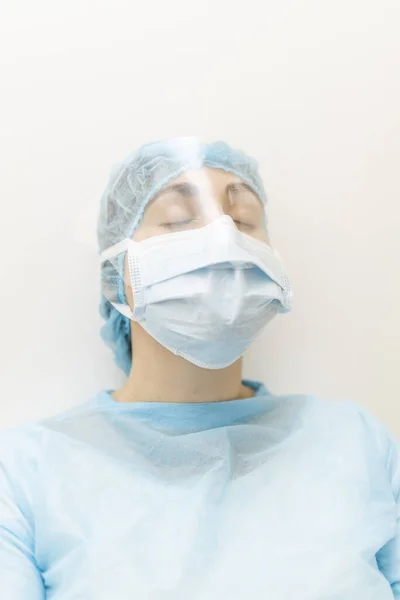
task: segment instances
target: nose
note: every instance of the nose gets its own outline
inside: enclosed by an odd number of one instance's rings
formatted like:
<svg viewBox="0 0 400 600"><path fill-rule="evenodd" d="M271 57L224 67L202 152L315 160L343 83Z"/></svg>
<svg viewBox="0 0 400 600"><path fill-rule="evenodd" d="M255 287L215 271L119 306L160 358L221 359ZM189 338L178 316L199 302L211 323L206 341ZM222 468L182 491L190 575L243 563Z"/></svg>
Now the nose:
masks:
<svg viewBox="0 0 400 600"><path fill-rule="evenodd" d="M225 214L222 202L211 191L207 191L201 198L201 203L202 221L206 224L210 223L215 220L219 217Z"/></svg>

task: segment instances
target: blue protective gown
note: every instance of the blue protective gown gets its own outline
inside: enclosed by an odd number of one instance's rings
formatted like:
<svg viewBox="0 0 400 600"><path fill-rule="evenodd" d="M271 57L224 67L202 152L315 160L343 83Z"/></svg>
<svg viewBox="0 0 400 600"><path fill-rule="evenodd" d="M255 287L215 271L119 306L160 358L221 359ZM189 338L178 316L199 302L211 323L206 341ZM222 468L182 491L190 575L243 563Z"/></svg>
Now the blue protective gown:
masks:
<svg viewBox="0 0 400 600"><path fill-rule="evenodd" d="M304 395L274 396L262 385L253 383L255 398L208 404L117 403L104 391L88 403L56 417L0 433L0 598L6 600L215 600L387 600L400 597L400 543L399 510L400 468L398 447L385 427L360 407L350 402L331 402Z"/></svg>

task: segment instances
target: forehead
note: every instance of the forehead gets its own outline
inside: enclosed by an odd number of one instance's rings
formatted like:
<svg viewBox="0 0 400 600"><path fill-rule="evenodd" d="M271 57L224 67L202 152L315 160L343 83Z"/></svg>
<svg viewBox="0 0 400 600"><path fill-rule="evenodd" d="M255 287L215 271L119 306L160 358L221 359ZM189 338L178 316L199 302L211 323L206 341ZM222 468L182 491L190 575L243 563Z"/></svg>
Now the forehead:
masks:
<svg viewBox="0 0 400 600"><path fill-rule="evenodd" d="M188 170L183 173L170 182L171 183L189 182L198 185L211 186L215 189L220 188L224 190L229 183L235 183L244 182L241 178L233 173L221 169L206 167L195 169Z"/></svg>

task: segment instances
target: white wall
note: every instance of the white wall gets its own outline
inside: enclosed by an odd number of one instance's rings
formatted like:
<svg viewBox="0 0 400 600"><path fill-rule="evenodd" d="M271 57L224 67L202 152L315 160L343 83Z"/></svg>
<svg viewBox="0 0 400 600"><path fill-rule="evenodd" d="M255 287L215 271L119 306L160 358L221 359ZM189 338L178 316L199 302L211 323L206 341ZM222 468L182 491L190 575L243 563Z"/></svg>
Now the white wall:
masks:
<svg viewBox="0 0 400 600"><path fill-rule="evenodd" d="M66 2L15 0L0 4L0 130L1 178L0 427L56 412L87 399L100 388L116 386L121 379L98 335L98 265L94 231L99 196L106 182L111 164L145 141L172 135L198 135L204 139L223 138L259 157L269 193L272 241L285 259L295 292L293 313L275 320L247 359L246 374L261 378L276 392L310 392L330 398L351 398L365 405L400 434L400 267L400 116L400 3L396 0L254 0L245 3L220 0L192 3L185 0L143 2L119 0L70 0Z"/></svg>

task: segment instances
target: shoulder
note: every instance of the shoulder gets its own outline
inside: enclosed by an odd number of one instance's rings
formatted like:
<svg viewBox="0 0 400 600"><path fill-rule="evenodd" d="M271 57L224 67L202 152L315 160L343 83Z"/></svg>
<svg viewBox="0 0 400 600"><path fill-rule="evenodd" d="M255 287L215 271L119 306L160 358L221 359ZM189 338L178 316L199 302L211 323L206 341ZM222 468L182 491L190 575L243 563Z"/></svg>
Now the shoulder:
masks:
<svg viewBox="0 0 400 600"><path fill-rule="evenodd" d="M35 474L46 456L50 454L56 442L55 436L59 438L61 428L59 424L72 421L87 413L92 406L94 401L90 401L50 417L6 429L0 430L0 477L6 475L12 477L26 473L27 477Z"/></svg>
<svg viewBox="0 0 400 600"><path fill-rule="evenodd" d="M292 408L297 407L299 412L307 419L313 421L318 422L322 425L331 425L333 428L338 427L353 430L375 439L379 447L384 451L389 440L396 441L388 426L381 421L371 412L360 404L351 400L341 400L337 401L310 394L292 394L276 398L284 399L286 404Z"/></svg>
<svg viewBox="0 0 400 600"><path fill-rule="evenodd" d="M353 401L345 400L336 401L312 394L298 394L274 395L270 396L274 405L278 411L296 420L298 425L306 429L313 428L317 430L329 430L333 433L352 429L356 429L360 430L369 428L373 429L374 424L378 424L377 420L365 409Z"/></svg>
<svg viewBox="0 0 400 600"><path fill-rule="evenodd" d="M372 474L382 474L389 479L394 494L397 499L400 495L400 444L388 426L362 405L351 400L336 401L328 400L315 396L303 396L303 402L306 407L305 418L314 421L314 426L326 440L333 440L339 452L343 452L350 462L355 455L360 459L358 464L363 465Z"/></svg>
<svg viewBox="0 0 400 600"><path fill-rule="evenodd" d="M290 394L288 395L272 395L273 403L279 414L292 423L294 429L300 429L324 436L328 439L335 439L339 441L353 442L354 446L366 445L371 450L390 461L399 450L399 442L388 427L370 411L360 404L351 400L341 400L337 401L310 394Z"/></svg>
<svg viewBox="0 0 400 600"><path fill-rule="evenodd" d="M317 396L307 396L307 402L310 412L315 412L317 418L322 419L326 424L330 423L332 427L339 427L344 431L351 430L357 436L368 439L369 443L373 443L378 451L383 453L387 452L394 442L396 446L397 441L387 425L386 425L368 409L355 401L349 400L334 401L325 399Z"/></svg>
<svg viewBox="0 0 400 600"><path fill-rule="evenodd" d="M358 404L349 402L349 405L355 413L363 429L370 448L380 456L384 462L386 468L396 489L400 491L400 443L389 427L364 407Z"/></svg>
<svg viewBox="0 0 400 600"><path fill-rule="evenodd" d="M32 490L37 477L38 467L41 462L42 455L40 440L40 432L35 424L28 424L0 431L0 519L5 518L13 519L20 509L26 516L30 516L30 503L28 499L32 496Z"/></svg>
<svg viewBox="0 0 400 600"><path fill-rule="evenodd" d="M26 457L28 448L37 449L40 447L40 442L42 437L39 423L29 423L0 431L0 465L9 464L16 464Z"/></svg>

